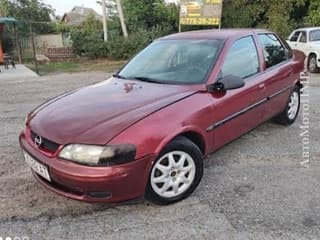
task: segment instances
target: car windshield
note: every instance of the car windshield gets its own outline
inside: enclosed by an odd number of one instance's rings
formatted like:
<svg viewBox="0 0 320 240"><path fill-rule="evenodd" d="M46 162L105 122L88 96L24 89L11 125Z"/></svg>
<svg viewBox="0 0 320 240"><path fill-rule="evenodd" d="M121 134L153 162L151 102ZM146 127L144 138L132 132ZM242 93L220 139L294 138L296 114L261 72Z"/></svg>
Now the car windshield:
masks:
<svg viewBox="0 0 320 240"><path fill-rule="evenodd" d="M318 30L314 30L310 32L310 41L320 41L320 29Z"/></svg>
<svg viewBox="0 0 320 240"><path fill-rule="evenodd" d="M213 65L214 64L222 44L222 40L161 40L153 43L143 50L128 63L117 75L118 77L130 79L168 84L195 84L204 82Z"/></svg>

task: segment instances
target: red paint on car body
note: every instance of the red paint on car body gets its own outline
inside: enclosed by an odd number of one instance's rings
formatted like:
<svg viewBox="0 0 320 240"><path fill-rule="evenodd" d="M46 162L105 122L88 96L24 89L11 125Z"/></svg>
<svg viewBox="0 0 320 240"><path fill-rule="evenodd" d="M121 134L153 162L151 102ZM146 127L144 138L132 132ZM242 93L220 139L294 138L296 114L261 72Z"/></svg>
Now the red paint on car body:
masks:
<svg viewBox="0 0 320 240"><path fill-rule="evenodd" d="M36 178L49 189L67 197L79 200L94 202L115 202L127 200L143 196L152 163L164 147L178 135L191 135L195 137L204 155L212 152L272 117L283 109L294 86L298 83L303 66L304 55L296 51L291 59L271 69L266 69L262 47L257 39L257 33L269 33L263 30L239 29L241 30L215 30L199 31L176 34L165 37L159 40L194 39L224 39L224 46L205 83L190 85L161 84L113 78L100 83L69 92L47 102L30 114L25 130L20 136L20 143L22 148L38 161L48 166L53 182L48 182L37 175ZM244 87L222 93L211 93L207 91L207 85L214 83L217 79L220 70L229 49L236 40L249 35L253 37L258 50L260 73L252 77ZM127 143L135 145L137 150L135 161L123 165L108 167L93 167L80 165L63 159L59 159L58 154L62 147L73 143L78 143L100 145L113 145ZM58 149L54 152L47 152L36 147L31 138L31 131L59 145ZM223 121L234 114L264 99L268 101L237 117L224 123ZM107 192L111 195L102 199L90 196L91 192Z"/></svg>

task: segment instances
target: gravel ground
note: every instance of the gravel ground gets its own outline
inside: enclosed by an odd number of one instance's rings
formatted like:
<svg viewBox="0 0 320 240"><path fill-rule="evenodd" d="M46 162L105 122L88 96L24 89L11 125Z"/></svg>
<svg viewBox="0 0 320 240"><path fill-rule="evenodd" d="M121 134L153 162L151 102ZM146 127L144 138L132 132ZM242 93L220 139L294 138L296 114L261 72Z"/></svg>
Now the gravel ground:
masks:
<svg viewBox="0 0 320 240"><path fill-rule="evenodd" d="M320 193L319 189L320 179L320 103L320 76L313 76L310 89L311 108L310 147L311 163L301 167L302 155L302 138L300 137L302 120L302 113L297 121L292 127L285 127L268 122L221 149L207 158L204 177L199 187L191 197L177 204L162 207L143 202L116 205L88 204L66 199L50 192L40 186L33 178L23 159L18 143L18 134L22 130L24 118L31 109L47 99L67 90L103 80L107 76L100 72L63 74L46 77L27 79L0 79L0 118L1 122L0 141L0 239L8 236L29 239L168 239L256 239L292 239L301 240L320 239Z"/></svg>

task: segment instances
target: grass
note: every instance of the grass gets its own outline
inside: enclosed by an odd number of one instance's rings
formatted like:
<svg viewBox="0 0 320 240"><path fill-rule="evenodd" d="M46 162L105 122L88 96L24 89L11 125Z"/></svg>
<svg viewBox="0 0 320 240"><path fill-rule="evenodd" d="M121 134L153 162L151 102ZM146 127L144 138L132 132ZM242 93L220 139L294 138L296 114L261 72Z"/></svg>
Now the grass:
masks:
<svg viewBox="0 0 320 240"><path fill-rule="evenodd" d="M39 64L39 74L41 75L45 75L61 73L73 73L78 72L95 71L114 72L124 65L126 61L115 61L103 59L95 60L85 60L81 59L83 60L69 61L56 62L52 62L45 64ZM25 65L34 71L35 71L35 67L34 64L30 63Z"/></svg>

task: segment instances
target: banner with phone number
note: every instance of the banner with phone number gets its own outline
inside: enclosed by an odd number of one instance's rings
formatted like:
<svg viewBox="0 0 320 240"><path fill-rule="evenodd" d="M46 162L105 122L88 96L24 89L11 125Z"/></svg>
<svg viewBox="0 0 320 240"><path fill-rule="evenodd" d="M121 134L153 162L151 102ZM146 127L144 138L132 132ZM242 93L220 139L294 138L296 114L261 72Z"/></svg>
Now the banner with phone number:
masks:
<svg viewBox="0 0 320 240"><path fill-rule="evenodd" d="M221 17L223 0L180 0L181 7L180 10L180 24L183 25L219 25L221 22Z"/></svg>

